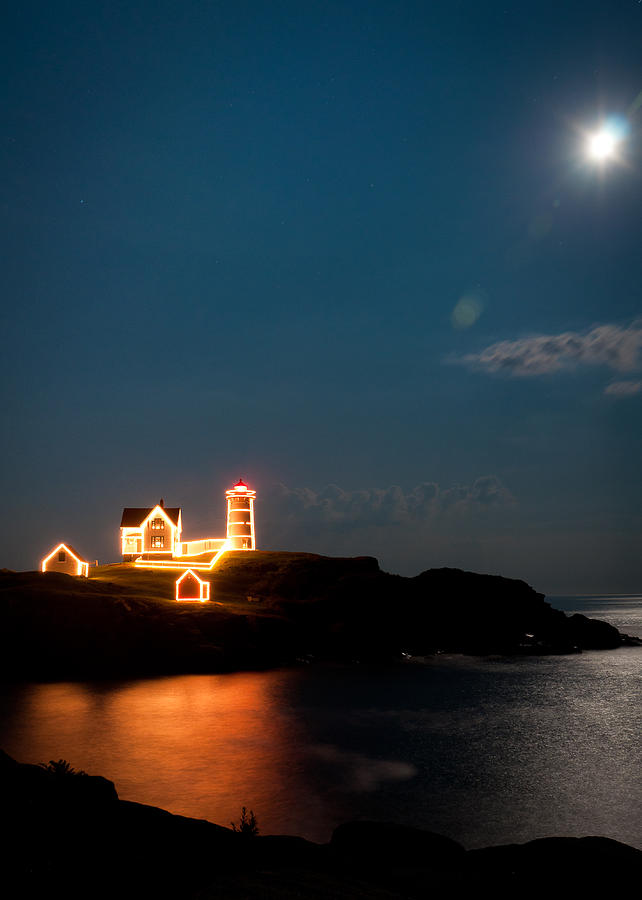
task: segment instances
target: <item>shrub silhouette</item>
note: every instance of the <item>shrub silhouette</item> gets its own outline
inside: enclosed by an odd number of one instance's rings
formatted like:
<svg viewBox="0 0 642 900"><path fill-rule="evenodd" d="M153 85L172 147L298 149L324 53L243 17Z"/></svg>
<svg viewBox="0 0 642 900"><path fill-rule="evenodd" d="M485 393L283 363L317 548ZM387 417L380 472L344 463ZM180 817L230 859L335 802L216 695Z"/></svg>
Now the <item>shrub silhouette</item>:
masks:
<svg viewBox="0 0 642 900"><path fill-rule="evenodd" d="M231 822L231 825L234 832L242 834L248 837L252 837L259 834L259 829L255 815L252 810L248 810L243 805L240 818L237 822Z"/></svg>
<svg viewBox="0 0 642 900"><path fill-rule="evenodd" d="M76 770L71 766L69 762L63 759L59 759L58 761L50 760L48 764L42 763L38 764L47 771L57 777L81 776L85 776L87 773L82 770Z"/></svg>

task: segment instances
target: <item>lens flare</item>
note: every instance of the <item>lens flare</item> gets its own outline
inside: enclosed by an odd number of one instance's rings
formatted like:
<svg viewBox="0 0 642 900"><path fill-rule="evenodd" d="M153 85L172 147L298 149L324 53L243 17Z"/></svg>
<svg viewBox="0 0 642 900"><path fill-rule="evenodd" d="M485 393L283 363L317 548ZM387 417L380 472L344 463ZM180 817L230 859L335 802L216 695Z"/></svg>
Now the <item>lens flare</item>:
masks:
<svg viewBox="0 0 642 900"><path fill-rule="evenodd" d="M460 298L451 313L451 322L454 328L459 329L466 329L474 325L481 314L484 306L484 296L482 291L475 291L466 294Z"/></svg>

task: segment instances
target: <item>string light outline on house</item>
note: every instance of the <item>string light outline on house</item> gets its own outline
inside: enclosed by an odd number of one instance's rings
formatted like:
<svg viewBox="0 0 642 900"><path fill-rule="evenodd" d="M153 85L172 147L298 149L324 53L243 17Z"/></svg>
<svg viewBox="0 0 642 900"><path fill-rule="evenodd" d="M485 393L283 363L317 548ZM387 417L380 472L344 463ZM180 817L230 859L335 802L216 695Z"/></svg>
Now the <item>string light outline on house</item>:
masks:
<svg viewBox="0 0 642 900"><path fill-rule="evenodd" d="M51 569L47 570L47 564L53 558L55 554L59 554L57 564L67 563L66 557L61 560L60 554L69 554L76 562L76 576L81 576L88 577L89 562L83 559L68 545L64 543L60 543L53 549L51 553L42 560L41 565L41 570L43 573L49 571L62 571L56 567L56 562Z"/></svg>
<svg viewBox="0 0 642 900"><path fill-rule="evenodd" d="M196 571L211 571L228 550L256 550L254 514L254 501L257 493L241 479L226 493L227 504L226 538L205 538L188 541L181 541L182 525L182 508L165 508L162 498L157 506L150 508L124 508L121 523L121 549L124 562L132 562L136 568L172 571L185 570L186 565ZM164 535L166 522L171 530L170 541L160 540ZM160 518L162 526L153 523Z"/></svg>
<svg viewBox="0 0 642 900"><path fill-rule="evenodd" d="M166 509L162 497L160 502L152 508L124 508L121 520L121 554L126 562L125 557L133 557L142 553L175 555L180 539L182 531L182 511L180 507ZM169 541L165 543L166 532L165 525L167 525L170 532ZM135 541L136 547L132 546Z"/></svg>
<svg viewBox="0 0 642 900"><path fill-rule="evenodd" d="M154 507L136 508L124 507L120 528L120 545L123 562L131 562L138 568L184 571L187 564L197 580L203 584L194 571L212 571L227 550L256 550L254 510L255 492L241 479L227 492L226 538L207 538L182 542L182 511L180 507L166 508L162 498ZM69 574L70 562L77 576L88 577L89 562L81 557L71 546L61 542L40 563L41 572L57 571ZM58 552L59 558L49 565ZM207 592L209 597L209 582L207 582Z"/></svg>
<svg viewBox="0 0 642 900"><path fill-rule="evenodd" d="M181 602L195 601L196 602L207 602L210 598L210 585L209 581L201 580L193 570L189 567L176 581L176 601ZM182 582L189 577L193 582L195 581L198 585L199 596L180 596Z"/></svg>

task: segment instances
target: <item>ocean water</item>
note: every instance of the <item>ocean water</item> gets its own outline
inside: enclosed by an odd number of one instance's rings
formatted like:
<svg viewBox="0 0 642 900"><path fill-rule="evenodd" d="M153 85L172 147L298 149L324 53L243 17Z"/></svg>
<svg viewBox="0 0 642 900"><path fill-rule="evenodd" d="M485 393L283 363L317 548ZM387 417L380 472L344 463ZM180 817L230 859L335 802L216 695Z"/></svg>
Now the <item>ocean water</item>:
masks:
<svg viewBox="0 0 642 900"><path fill-rule="evenodd" d="M525 840L551 835L603 835L642 847L642 711L640 703L641 647L568 656L516 658L480 658L443 655L397 666L312 666L272 672L177 676L121 682L60 683L4 686L0 695L0 746L19 760L36 763L65 757L75 767L113 779L121 797L227 825L238 819L242 805L254 810L262 833L290 833L327 841L334 826L353 817L404 823L445 833L471 847ZM642 597L549 598L554 606L606 619L628 633L642 635Z"/></svg>

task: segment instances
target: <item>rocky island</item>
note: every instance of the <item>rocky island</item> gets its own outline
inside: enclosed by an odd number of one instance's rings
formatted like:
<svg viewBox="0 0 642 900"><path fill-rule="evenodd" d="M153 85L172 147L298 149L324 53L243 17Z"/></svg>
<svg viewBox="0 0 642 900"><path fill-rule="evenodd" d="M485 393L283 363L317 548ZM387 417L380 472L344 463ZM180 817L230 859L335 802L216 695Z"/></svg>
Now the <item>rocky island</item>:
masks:
<svg viewBox="0 0 642 900"><path fill-rule="evenodd" d="M210 575L211 602L177 603L174 598L175 573L139 570L123 563L92 569L90 579L52 573L2 571L0 575L1 662L4 679L41 679L107 677L260 669L314 660L392 661L442 652L477 654L571 653L640 643L605 622L556 610L537 592L523 581L450 569L430 569L412 578L383 573L374 557L334 558L302 553L256 551L252 553L228 552Z"/></svg>

